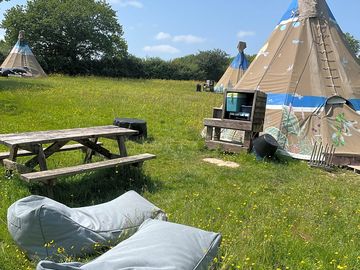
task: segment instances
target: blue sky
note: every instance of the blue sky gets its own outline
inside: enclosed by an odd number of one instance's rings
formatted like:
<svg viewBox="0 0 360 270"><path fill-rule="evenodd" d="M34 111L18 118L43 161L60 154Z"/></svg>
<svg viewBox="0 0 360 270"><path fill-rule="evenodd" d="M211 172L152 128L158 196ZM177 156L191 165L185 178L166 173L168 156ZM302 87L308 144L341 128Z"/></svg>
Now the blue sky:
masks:
<svg viewBox="0 0 360 270"><path fill-rule="evenodd" d="M200 50L207 50L217 48L222 49L232 56L237 53L236 45L239 39L247 42L247 54L255 54L262 46L291 2L290 0L228 0L224 1L214 0L108 0L112 7L117 13L118 19L125 32L124 36L128 44L129 52L139 57L160 57L164 59L170 59L198 52ZM344 32L349 32L360 40L359 14L360 8L360 0L327 0L328 4L332 10L340 26ZM26 0L12 0L0 4L0 20L2 20L5 10L17 4L25 4ZM0 28L0 39L4 34L4 30Z"/></svg>

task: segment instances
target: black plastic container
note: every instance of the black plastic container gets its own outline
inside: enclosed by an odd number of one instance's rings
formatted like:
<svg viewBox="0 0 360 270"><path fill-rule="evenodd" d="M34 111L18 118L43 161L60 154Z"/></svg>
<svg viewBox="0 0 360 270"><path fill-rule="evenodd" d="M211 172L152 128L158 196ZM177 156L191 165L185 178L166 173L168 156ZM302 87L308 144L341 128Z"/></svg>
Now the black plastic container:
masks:
<svg viewBox="0 0 360 270"><path fill-rule="evenodd" d="M275 153L279 146L279 145L275 138L269 134L264 134L259 137L253 141L253 150L257 156L261 158L270 157L274 156Z"/></svg>
<svg viewBox="0 0 360 270"><path fill-rule="evenodd" d="M113 124L119 127L127 128L135 130L137 130L139 133L135 135L130 136L129 139L137 140L140 139L146 139L147 137L147 126L146 121L138 119L132 118L115 118Z"/></svg>

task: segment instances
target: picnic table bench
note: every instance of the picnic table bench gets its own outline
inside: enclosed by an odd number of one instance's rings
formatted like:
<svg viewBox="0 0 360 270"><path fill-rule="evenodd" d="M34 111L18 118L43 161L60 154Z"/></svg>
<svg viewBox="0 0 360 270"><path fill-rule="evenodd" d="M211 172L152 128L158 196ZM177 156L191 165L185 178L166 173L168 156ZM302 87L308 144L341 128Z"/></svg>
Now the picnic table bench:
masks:
<svg viewBox="0 0 360 270"><path fill-rule="evenodd" d="M16 169L20 174L20 178L28 182L42 181L47 185L49 195L52 196L52 187L55 183L56 177L67 176L82 173L98 169L107 168L123 165L134 164L140 165L146 160L155 158L155 155L146 153L132 156L128 156L125 143L125 137L138 133L137 131L110 125L108 126L102 126L57 130L41 131L7 134L0 134L0 143L8 147L10 152L0 153L0 159L9 173ZM77 148L86 151L84 164L68 167L48 170L46 159L58 152L76 150ZM100 138L105 138L117 141L119 153L112 153L101 144L98 140ZM94 154L102 156L107 160L90 163ZM30 159L23 163L18 162L19 156L30 156ZM40 170L39 172L34 168L38 166ZM76 142L76 144L67 144L70 142Z"/></svg>

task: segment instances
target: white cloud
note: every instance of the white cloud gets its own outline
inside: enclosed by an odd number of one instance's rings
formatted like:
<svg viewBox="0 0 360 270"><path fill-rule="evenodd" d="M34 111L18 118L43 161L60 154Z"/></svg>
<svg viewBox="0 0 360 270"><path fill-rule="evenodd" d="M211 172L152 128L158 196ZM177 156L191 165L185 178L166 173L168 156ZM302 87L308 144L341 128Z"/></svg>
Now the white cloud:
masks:
<svg viewBox="0 0 360 270"><path fill-rule="evenodd" d="M179 42L190 44L206 42L204 41L207 39L200 37L189 34L187 35L178 35L172 36L171 34L164 32L159 32L155 37L156 40L170 40L170 39L174 42L181 43Z"/></svg>
<svg viewBox="0 0 360 270"><path fill-rule="evenodd" d="M142 49L146 52L155 53L162 53L175 54L180 52L181 51L172 46L168 45L158 45L156 46L146 46Z"/></svg>
<svg viewBox="0 0 360 270"><path fill-rule="evenodd" d="M140 1L134 0L109 0L107 1L111 4L117 4L122 7L130 7L139 8L143 8L144 6Z"/></svg>
<svg viewBox="0 0 360 270"><path fill-rule="evenodd" d="M254 36L257 34L253 31L240 31L237 33L237 37L241 39L242 38L253 36Z"/></svg>
<svg viewBox="0 0 360 270"><path fill-rule="evenodd" d="M174 42L182 42L190 44L199 43L201 43L205 41L205 39L204 38L192 35L176 35L178 36L174 36L173 39Z"/></svg>
<svg viewBox="0 0 360 270"><path fill-rule="evenodd" d="M163 32L159 32L155 37L156 40L162 40L171 39L171 35L167 33Z"/></svg>

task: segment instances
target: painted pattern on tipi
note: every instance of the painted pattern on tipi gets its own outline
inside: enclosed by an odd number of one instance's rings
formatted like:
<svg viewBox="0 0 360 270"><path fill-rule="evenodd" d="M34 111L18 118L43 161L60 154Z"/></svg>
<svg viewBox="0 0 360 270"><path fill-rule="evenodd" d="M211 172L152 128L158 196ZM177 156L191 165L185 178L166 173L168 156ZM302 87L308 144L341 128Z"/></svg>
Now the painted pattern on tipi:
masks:
<svg viewBox="0 0 360 270"><path fill-rule="evenodd" d="M232 89L236 85L243 75L249 66L249 63L245 55L244 51L246 47L246 43L240 41L237 47L239 51L237 55L233 60L230 65L225 72L214 88L215 92L223 92L227 89Z"/></svg>
<svg viewBox="0 0 360 270"><path fill-rule="evenodd" d="M266 92L268 97L266 114L264 126L266 132L272 134L286 151L293 154L310 155L315 142L329 143L335 145L338 153L345 153L360 154L360 117L355 111L360 112L360 67L354 54L350 52L342 32L325 0L293 0L289 8L275 28L267 42L261 49L254 61L235 87L237 89L256 89ZM331 97L342 97L337 99Z"/></svg>

